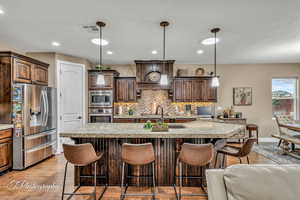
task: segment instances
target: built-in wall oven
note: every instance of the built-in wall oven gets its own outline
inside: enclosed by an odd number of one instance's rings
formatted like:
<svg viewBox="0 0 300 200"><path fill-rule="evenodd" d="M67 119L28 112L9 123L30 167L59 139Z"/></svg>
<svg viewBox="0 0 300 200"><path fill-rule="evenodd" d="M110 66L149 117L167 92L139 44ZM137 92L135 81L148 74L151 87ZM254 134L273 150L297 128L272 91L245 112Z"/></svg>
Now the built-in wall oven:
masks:
<svg viewBox="0 0 300 200"><path fill-rule="evenodd" d="M89 91L89 106L91 107L95 106L95 107L99 106L106 107L112 107L113 101L113 91L111 90L91 90L93 91Z"/></svg>
<svg viewBox="0 0 300 200"><path fill-rule="evenodd" d="M111 123L113 118L112 108L89 108L89 123Z"/></svg>

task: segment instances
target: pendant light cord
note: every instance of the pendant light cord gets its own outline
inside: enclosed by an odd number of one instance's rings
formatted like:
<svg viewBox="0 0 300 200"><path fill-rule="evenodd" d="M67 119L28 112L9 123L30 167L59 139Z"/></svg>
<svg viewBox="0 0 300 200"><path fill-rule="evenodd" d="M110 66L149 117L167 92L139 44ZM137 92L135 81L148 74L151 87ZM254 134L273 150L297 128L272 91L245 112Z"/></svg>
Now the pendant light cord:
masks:
<svg viewBox="0 0 300 200"><path fill-rule="evenodd" d="M102 26L100 26L99 29L100 43L99 42L100 46L99 53L99 58L100 66L102 66Z"/></svg>
<svg viewBox="0 0 300 200"><path fill-rule="evenodd" d="M216 32L214 33L215 37L214 40L215 38L214 45L214 75L216 78L217 74L216 64L217 60L216 62L217 50L217 42L216 35L217 33Z"/></svg>
<svg viewBox="0 0 300 200"><path fill-rule="evenodd" d="M166 27L164 25L163 30L163 59L165 62L165 39L166 35L165 30Z"/></svg>

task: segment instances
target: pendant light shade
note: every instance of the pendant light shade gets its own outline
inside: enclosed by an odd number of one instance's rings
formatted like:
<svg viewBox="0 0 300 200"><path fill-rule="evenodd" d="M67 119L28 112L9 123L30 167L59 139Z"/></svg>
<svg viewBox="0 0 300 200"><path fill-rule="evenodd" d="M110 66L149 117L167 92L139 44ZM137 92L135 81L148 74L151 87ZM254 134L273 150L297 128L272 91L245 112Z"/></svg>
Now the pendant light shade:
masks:
<svg viewBox="0 0 300 200"><path fill-rule="evenodd" d="M168 85L168 78L167 74L162 74L160 80L160 85Z"/></svg>
<svg viewBox="0 0 300 200"><path fill-rule="evenodd" d="M99 85L105 85L105 81L104 76L103 74L99 74L98 73L97 78L96 84Z"/></svg>
<svg viewBox="0 0 300 200"><path fill-rule="evenodd" d="M213 76L212 83L212 87L219 87L219 79L216 75L214 78Z"/></svg>
<svg viewBox="0 0 300 200"><path fill-rule="evenodd" d="M165 45L166 35L165 30L167 25L168 27L169 23L170 22L164 21L163 20L160 24L161 27L163 27L163 61L164 61L163 65L165 65ZM160 81L160 85L168 85L168 78L167 74L162 74L161 77Z"/></svg>
<svg viewBox="0 0 300 200"><path fill-rule="evenodd" d="M220 83L219 85L219 79L217 75L217 57L216 59L217 55L217 34L220 30L220 28L215 28L210 31L214 34L214 41L215 39L214 44L214 76L212 80L212 87L219 87Z"/></svg>
<svg viewBox="0 0 300 200"><path fill-rule="evenodd" d="M99 64L101 68L102 65L102 45L103 47L102 42L103 41L102 34L102 28L107 24L103 23L105 22L99 21L97 23L96 21L96 25L99 27L99 37L100 41L99 50ZM99 74L98 73L97 78L96 84L99 85L105 85L105 81L104 76L103 74Z"/></svg>

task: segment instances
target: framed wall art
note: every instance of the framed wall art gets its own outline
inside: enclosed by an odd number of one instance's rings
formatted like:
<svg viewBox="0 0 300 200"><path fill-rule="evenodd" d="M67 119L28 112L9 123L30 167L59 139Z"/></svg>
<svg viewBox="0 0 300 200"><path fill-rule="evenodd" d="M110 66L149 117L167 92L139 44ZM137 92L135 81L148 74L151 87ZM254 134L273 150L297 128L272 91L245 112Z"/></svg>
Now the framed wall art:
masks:
<svg viewBox="0 0 300 200"><path fill-rule="evenodd" d="M233 88L233 105L240 106L247 106L252 105L252 88L248 87L236 87L238 88Z"/></svg>

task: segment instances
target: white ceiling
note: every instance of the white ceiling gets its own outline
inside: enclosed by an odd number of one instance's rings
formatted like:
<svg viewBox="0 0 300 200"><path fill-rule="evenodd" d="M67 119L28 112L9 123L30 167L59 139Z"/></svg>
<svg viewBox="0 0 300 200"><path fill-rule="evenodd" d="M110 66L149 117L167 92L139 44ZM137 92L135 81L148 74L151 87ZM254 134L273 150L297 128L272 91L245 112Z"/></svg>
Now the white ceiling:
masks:
<svg viewBox="0 0 300 200"><path fill-rule="evenodd" d="M177 63L213 63L213 46L203 46L200 41L211 36L210 29L219 26L222 30L219 35L221 40L218 46L218 63L263 63L300 62L300 0L156 0L14 0L0 0L0 5L5 11L5 15L0 16L0 40L16 48L26 51L54 51L87 58L93 62L98 60L98 47L91 43L90 39L97 37L97 33L90 33L82 29L82 25L93 25L98 19L108 23L103 31L104 37L111 43L103 49L114 51L113 55L104 54L104 63L111 64L124 63L132 63L136 59L162 59L162 29L158 23L163 20L168 20L171 24L167 29L166 58L175 59ZM51 47L51 41L57 41L61 43L60 47ZM203 49L204 53L200 56L195 52L199 49ZM150 54L153 49L159 50L157 55Z"/></svg>

